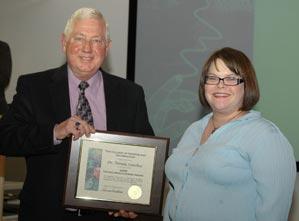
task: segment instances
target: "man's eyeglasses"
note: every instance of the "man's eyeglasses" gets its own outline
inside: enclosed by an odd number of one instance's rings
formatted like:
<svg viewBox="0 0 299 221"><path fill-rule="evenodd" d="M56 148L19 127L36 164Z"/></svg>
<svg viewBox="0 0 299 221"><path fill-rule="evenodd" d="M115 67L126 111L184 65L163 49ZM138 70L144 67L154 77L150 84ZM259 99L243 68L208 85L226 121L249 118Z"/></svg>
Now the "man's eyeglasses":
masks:
<svg viewBox="0 0 299 221"><path fill-rule="evenodd" d="M82 46L86 44L87 43L92 45L92 47L98 47L103 48L107 46L109 42L110 41L108 41L104 38L99 37L95 37L90 39L87 39L85 36L79 35L72 37L73 42L75 42L77 44Z"/></svg>
<svg viewBox="0 0 299 221"><path fill-rule="evenodd" d="M244 80L240 78L232 76L227 76L229 77L222 78L215 76L214 76L209 75L205 76L205 84L210 85L217 85L222 81L224 85L229 86L233 86L238 85L244 82Z"/></svg>

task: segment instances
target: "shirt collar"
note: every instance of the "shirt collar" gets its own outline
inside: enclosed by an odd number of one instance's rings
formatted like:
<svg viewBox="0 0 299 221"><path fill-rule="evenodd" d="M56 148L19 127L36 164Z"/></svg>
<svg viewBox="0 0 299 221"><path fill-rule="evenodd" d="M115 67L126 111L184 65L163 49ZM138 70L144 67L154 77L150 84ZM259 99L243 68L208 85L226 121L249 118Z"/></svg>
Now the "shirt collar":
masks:
<svg viewBox="0 0 299 221"><path fill-rule="evenodd" d="M101 83L102 79L102 73L99 69L89 80L87 80L90 89L94 88L98 88L94 86L98 83ZM70 67L68 65L68 75L69 83L75 87L78 88L79 83L80 85L81 80L77 78L73 72L72 71Z"/></svg>

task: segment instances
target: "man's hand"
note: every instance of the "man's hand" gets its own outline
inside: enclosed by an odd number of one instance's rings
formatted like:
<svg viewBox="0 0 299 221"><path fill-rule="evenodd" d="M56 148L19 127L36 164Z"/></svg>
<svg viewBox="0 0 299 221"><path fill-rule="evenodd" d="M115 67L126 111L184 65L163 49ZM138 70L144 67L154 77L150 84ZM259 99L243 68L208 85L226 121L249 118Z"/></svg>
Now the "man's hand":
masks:
<svg viewBox="0 0 299 221"><path fill-rule="evenodd" d="M130 211L120 210L116 212L109 212L107 213L111 216L113 215L115 217L122 217L126 218L135 219L138 215L135 213Z"/></svg>
<svg viewBox="0 0 299 221"><path fill-rule="evenodd" d="M65 138L73 135L73 140L75 140L84 135L85 135L88 137L89 137L91 133L95 133L95 128L87 123L87 122L83 120L79 117L75 115L62 122L54 127L54 135L56 139L61 140Z"/></svg>

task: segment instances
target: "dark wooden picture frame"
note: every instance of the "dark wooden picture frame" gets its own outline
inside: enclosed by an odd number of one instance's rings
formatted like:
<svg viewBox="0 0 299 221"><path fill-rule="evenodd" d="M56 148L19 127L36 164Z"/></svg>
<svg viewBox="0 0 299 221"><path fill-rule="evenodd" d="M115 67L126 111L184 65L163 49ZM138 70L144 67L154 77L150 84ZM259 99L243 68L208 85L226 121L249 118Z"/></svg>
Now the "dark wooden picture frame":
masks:
<svg viewBox="0 0 299 221"><path fill-rule="evenodd" d="M63 202L65 207L69 207L85 209L102 210L118 210L123 209L140 213L155 215L160 215L162 208L164 188L165 179L164 172L164 164L167 156L169 143L169 139L161 137L135 135L126 133L98 131L88 138L84 137L71 142L69 161L67 169L64 200ZM135 202L124 202L96 199L86 199L77 197L78 185L78 176L81 158L81 149L83 145L81 145L84 140L90 140L95 142L121 145L129 145L146 148L155 148L155 152L152 171L153 171L152 178L152 184L150 190L150 199L148 205L133 203Z"/></svg>

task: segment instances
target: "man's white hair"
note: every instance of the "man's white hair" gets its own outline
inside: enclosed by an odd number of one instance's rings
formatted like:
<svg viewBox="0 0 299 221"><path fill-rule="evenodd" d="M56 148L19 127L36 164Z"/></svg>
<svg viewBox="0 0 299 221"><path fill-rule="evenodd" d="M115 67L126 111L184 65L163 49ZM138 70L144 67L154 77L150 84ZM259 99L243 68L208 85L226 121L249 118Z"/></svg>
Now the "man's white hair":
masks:
<svg viewBox="0 0 299 221"><path fill-rule="evenodd" d="M64 30L64 34L68 39L73 30L74 23L79 20L84 19L89 19L91 18L100 21L104 22L106 26L106 35L105 37L108 42L110 39L109 33L109 29L108 22L107 24L103 15L99 10L92 8L80 8L74 12L68 20Z"/></svg>

